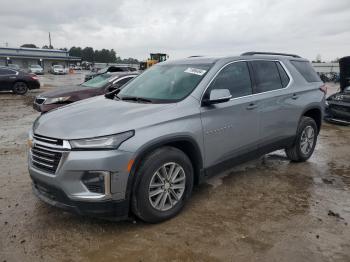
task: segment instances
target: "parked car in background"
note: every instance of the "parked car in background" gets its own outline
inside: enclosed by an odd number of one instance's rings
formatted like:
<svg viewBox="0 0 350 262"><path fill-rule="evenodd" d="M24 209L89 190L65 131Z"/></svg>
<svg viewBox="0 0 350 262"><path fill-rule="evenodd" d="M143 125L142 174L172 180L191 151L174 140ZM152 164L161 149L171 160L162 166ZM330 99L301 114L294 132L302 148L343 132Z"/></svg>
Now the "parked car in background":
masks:
<svg viewBox="0 0 350 262"><path fill-rule="evenodd" d="M334 123L342 124L346 125L350 125L350 56L344 57L339 60L340 75L340 91L334 94L327 98L326 115L324 120Z"/></svg>
<svg viewBox="0 0 350 262"><path fill-rule="evenodd" d="M325 120L333 123L346 125L350 125L350 86L348 86L343 89L335 94L334 94L327 98L326 105L326 111Z"/></svg>
<svg viewBox="0 0 350 262"><path fill-rule="evenodd" d="M17 64L8 64L8 67L12 69L19 70L20 70L20 66Z"/></svg>
<svg viewBox="0 0 350 262"><path fill-rule="evenodd" d="M53 65L50 69L50 73L52 74L59 75L63 75L67 73L64 67L65 66L59 65Z"/></svg>
<svg viewBox="0 0 350 262"><path fill-rule="evenodd" d="M43 75L44 73L44 69L39 65L30 65L29 68L29 73L33 73L37 75Z"/></svg>
<svg viewBox="0 0 350 262"><path fill-rule="evenodd" d="M168 61L156 64L127 84L114 96L99 96L44 114L35 121L29 135L30 148L28 162L30 176L33 182L33 191L44 202L76 213L125 220L131 213L146 222L155 223L170 219L179 213L189 199L195 184L234 165L279 149L285 149L288 158L295 162L303 162L310 158L315 148L322 121L326 91L321 80L307 60L295 55L251 52L234 57L214 58L191 58L175 61Z"/></svg>
<svg viewBox="0 0 350 262"><path fill-rule="evenodd" d="M74 102L95 96L101 95L115 90L120 88L129 81L139 75L135 73L123 72L117 73L109 73L98 76L88 81L76 86L59 89L54 90L45 92L39 95L34 99L33 108L42 113L44 113L51 110Z"/></svg>
<svg viewBox="0 0 350 262"><path fill-rule="evenodd" d="M11 69L7 67L0 67L0 91L13 91L13 93L17 94L22 95L26 94L28 90L35 89L39 89L40 87L40 83L38 78L36 75L27 73L20 70Z"/></svg>
<svg viewBox="0 0 350 262"><path fill-rule="evenodd" d="M98 72L87 74L85 76L85 81L87 81L99 75L104 74L108 72L112 73L115 72L136 72L137 70L138 69L128 66L119 66L111 65L113 66L108 66L97 71Z"/></svg>
<svg viewBox="0 0 350 262"><path fill-rule="evenodd" d="M77 70L82 70L82 67L78 65L71 64L69 67L70 69Z"/></svg>

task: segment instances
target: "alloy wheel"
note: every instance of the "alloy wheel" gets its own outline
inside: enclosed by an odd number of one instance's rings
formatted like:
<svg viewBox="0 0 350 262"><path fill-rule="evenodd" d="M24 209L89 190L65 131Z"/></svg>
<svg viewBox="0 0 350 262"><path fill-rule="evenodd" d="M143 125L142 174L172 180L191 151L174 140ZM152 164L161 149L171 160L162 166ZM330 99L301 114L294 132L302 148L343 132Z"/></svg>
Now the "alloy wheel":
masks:
<svg viewBox="0 0 350 262"><path fill-rule="evenodd" d="M184 170L182 166L177 163L173 162L169 162L161 166L153 175L150 182L149 189L149 200L153 208L159 211L166 211L174 207L181 199L184 193L185 189L186 179L186 175Z"/></svg>
<svg viewBox="0 0 350 262"><path fill-rule="evenodd" d="M23 94L27 92L27 86L26 84L22 82L19 82L15 84L14 89L15 93L19 94Z"/></svg>
<svg viewBox="0 0 350 262"><path fill-rule="evenodd" d="M312 126L306 126L301 135L300 145L300 149L301 151L304 155L308 155L311 151L313 148L315 140L315 132Z"/></svg>

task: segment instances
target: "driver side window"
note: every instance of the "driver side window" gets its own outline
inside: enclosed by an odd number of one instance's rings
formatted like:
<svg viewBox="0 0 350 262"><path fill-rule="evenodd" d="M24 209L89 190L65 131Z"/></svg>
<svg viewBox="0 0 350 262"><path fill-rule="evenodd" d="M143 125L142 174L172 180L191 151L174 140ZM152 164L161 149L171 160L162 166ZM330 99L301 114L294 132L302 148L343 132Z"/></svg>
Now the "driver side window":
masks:
<svg viewBox="0 0 350 262"><path fill-rule="evenodd" d="M210 85L207 91L206 95L208 95L212 89L228 89L233 97L231 98L236 98L252 94L252 85L249 71L248 67L247 62L237 62L230 64L223 68Z"/></svg>

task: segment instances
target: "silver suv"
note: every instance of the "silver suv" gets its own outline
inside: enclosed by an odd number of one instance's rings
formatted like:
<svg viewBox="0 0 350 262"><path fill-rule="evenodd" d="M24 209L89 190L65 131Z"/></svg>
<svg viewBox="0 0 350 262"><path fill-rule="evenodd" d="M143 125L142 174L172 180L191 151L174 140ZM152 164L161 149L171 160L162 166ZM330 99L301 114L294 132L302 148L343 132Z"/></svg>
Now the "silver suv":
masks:
<svg viewBox="0 0 350 262"><path fill-rule="evenodd" d="M221 170L279 149L285 149L288 157L293 161L299 162L307 160L313 153L321 125L326 89L308 61L295 55L251 52L234 57L218 58L194 57L176 61L170 61L159 63L131 81L120 92L92 98L66 106L43 115L36 120L30 133L29 172L33 182L34 193L42 200L52 205L83 214L124 220L132 214L145 221L153 223L168 219L178 214L190 197L193 187L212 174L218 174Z"/></svg>

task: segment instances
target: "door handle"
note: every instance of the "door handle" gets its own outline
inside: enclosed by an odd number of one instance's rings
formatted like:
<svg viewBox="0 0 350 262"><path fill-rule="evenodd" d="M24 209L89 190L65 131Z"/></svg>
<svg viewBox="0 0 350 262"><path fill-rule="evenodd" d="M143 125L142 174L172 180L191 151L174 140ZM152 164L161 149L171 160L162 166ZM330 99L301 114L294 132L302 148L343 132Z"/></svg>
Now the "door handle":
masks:
<svg viewBox="0 0 350 262"><path fill-rule="evenodd" d="M299 97L297 94L293 94L292 99L295 100L299 98Z"/></svg>
<svg viewBox="0 0 350 262"><path fill-rule="evenodd" d="M252 110L258 107L257 106L255 103L254 103L250 103L247 107L246 109L248 110Z"/></svg>

